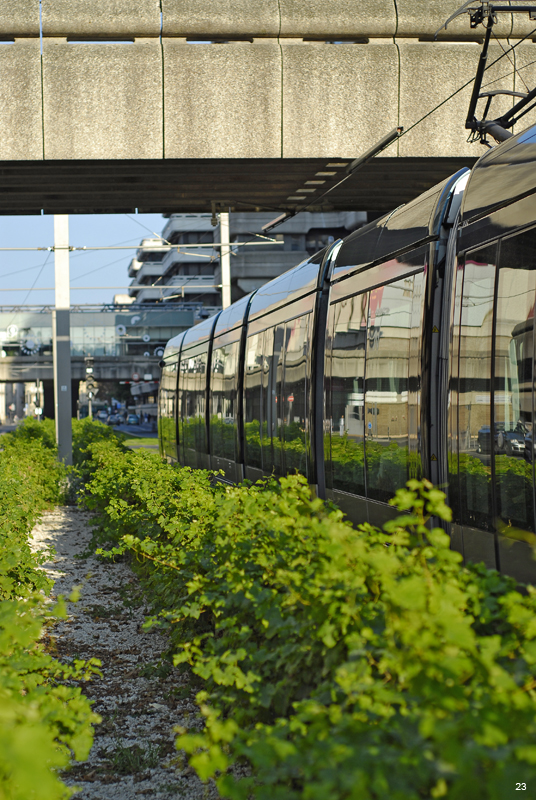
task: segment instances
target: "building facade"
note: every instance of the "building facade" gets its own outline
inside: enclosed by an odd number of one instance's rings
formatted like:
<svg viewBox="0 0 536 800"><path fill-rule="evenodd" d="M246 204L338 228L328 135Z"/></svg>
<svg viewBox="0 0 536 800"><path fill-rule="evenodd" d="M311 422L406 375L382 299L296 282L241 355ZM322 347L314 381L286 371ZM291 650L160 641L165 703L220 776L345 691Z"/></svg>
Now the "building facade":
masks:
<svg viewBox="0 0 536 800"><path fill-rule="evenodd" d="M128 273L132 280L129 290L130 297L140 304L173 303L193 311L196 321L208 317L221 308L221 302L220 227L215 218L208 214L172 214L163 228L161 238L143 239L134 259L130 263ZM273 235L262 235L262 226L273 218L273 213L231 213L229 223L231 250L231 298L233 302L255 290L337 239L345 236L367 222L367 214L363 212L304 212L281 225Z"/></svg>

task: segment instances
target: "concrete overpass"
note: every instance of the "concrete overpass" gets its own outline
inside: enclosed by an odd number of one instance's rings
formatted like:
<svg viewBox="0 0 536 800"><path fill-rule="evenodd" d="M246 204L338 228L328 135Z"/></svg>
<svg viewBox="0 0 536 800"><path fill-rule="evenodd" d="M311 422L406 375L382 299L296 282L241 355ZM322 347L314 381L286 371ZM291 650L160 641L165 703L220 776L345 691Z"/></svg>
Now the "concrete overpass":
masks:
<svg viewBox="0 0 536 800"><path fill-rule="evenodd" d="M277 0L44 0L40 22L39 0L0 0L0 213L73 213L143 211L207 211L228 205L237 210L294 208L318 196L338 179L347 163L399 123L408 128L475 74L482 28L471 30L467 16L458 19L432 43L433 34L459 4L460 0ZM311 208L383 211L407 200L480 154L476 145L468 146L463 126L470 87L454 97L333 194ZM496 32L503 46L529 33L536 24L525 16L502 15ZM511 56L530 88L536 83L535 47L530 36ZM523 89L506 57L488 72L494 88ZM500 44L494 44L492 56L500 55Z"/></svg>

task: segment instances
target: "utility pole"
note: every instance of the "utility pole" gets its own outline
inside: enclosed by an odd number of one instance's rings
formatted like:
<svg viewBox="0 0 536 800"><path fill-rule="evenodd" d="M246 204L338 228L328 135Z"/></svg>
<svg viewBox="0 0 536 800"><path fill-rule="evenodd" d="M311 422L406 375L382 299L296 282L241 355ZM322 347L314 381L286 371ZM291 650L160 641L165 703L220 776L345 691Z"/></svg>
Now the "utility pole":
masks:
<svg viewBox="0 0 536 800"><path fill-rule="evenodd" d="M67 465L72 465L72 424L70 322L70 284L69 261L69 215L54 215L55 292L55 306L52 317L53 347L54 391L56 434L58 449L58 458Z"/></svg>
<svg viewBox="0 0 536 800"><path fill-rule="evenodd" d="M222 294L222 306L225 310L231 303L231 286L230 263L230 244L229 221L229 212L220 212L220 228L221 256L220 260L221 266Z"/></svg>

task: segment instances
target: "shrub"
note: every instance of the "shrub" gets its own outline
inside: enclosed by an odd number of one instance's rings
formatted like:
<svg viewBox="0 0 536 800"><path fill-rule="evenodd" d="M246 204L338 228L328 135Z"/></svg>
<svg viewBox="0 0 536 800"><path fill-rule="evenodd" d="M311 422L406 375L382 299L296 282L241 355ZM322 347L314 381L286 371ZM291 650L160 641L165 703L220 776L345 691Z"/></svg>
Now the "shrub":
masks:
<svg viewBox="0 0 536 800"><path fill-rule="evenodd" d="M155 622L170 629L177 665L186 662L206 684L198 699L206 723L202 733L183 730L176 745L190 753L190 762L203 780L214 775L224 798L269 800L371 798L502 798L510 795L517 781L536 781L536 622L536 591L530 586L522 595L512 580L480 565L463 566L443 530L426 527L428 517L451 518L442 494L426 482L410 481L393 500L403 514L380 530L367 524L353 529L338 511L313 498L304 479L295 475L253 486L224 487L213 483L209 473L173 467L146 453L121 454L101 442L93 451L93 459L101 465L86 488L86 503L98 512L100 541L116 542L109 554L132 552L154 604ZM236 780L230 767L245 761L252 776Z"/></svg>
<svg viewBox="0 0 536 800"><path fill-rule="evenodd" d="M44 509L62 501L66 470L57 460L53 429L50 424L27 420L13 433L2 436L0 458L0 797L5 800L57 800L70 796L70 792L58 777L57 770L68 765L71 755L79 759L87 758L92 739L91 724L99 719L91 711L89 702L71 682L88 678L97 668L95 660L65 665L47 655L39 642L45 625L49 625L56 616L66 616L62 602L51 612L42 595L50 590L52 584L41 567L47 555L32 553L29 542L30 532Z"/></svg>

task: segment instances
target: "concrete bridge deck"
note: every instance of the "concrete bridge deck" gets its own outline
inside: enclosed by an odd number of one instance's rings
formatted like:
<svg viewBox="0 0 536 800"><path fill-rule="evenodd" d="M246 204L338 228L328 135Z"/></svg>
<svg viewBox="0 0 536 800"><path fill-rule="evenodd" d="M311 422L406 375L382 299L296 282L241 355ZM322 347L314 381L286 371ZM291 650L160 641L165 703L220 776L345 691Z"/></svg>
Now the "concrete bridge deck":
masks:
<svg viewBox="0 0 536 800"><path fill-rule="evenodd" d="M432 43L433 33L459 5L459 0L361 0L225 0L93 0L42 0L42 22L39 18L39 0L0 0L0 120L0 213L79 213L142 210L209 211L214 203L243 210L291 208L320 195L337 176L316 174L341 170L329 164L355 158L397 124L408 128L475 75L482 29L471 30L467 15L458 19ZM407 200L463 164L470 164L481 152L466 143L464 124L470 85L392 146L363 173L317 206L322 208L384 210ZM521 79L505 57L485 76L494 88L517 90L536 84L536 24L525 16L503 15L495 31L501 42L493 44L492 59L502 54L502 47L530 33L512 57ZM509 100L500 99L496 108L508 107Z"/></svg>

